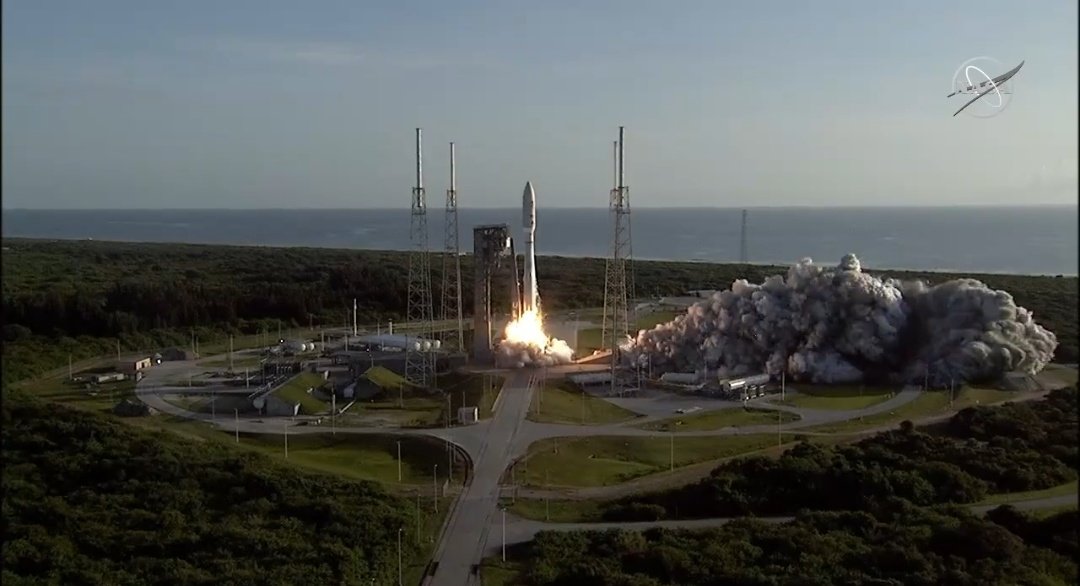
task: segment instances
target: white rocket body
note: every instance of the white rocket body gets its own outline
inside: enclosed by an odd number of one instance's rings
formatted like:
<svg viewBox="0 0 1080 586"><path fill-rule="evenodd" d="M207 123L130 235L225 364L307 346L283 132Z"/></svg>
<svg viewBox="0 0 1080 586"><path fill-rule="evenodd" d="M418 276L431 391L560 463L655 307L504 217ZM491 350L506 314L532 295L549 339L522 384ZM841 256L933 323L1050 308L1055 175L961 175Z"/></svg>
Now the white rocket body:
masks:
<svg viewBox="0 0 1080 586"><path fill-rule="evenodd" d="M535 256L536 208L536 198L531 182L526 182L523 194L523 226L525 238L524 267L522 294L522 312L539 311L539 298L537 286Z"/></svg>

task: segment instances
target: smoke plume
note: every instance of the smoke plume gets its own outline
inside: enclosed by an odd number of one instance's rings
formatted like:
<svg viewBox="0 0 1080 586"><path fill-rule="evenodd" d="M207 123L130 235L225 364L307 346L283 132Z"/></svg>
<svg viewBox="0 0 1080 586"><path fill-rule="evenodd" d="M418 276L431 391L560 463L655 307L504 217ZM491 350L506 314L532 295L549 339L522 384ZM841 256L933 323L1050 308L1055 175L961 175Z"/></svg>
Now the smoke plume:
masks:
<svg viewBox="0 0 1080 586"><path fill-rule="evenodd" d="M551 366L571 363L573 352L565 341L553 338L544 346L533 343L503 339L498 345L496 352L496 361L498 365L507 368L522 368L528 366Z"/></svg>
<svg viewBox="0 0 1080 586"><path fill-rule="evenodd" d="M778 377L783 370L793 379L816 382L880 381L922 383L925 376L934 385L994 379L1009 371L1039 372L1051 359L1058 342L1055 335L1037 324L1029 311L1016 305L1008 292L993 290L975 279L958 279L935 285L878 278L862 272L858 258L848 253L837 267L822 267L807 258L790 268L786 276L774 275L758 285L739 279L726 289L694 305L671 322L641 332L625 346L622 359L631 363L651 360L655 372L713 370L722 378L765 372Z"/></svg>

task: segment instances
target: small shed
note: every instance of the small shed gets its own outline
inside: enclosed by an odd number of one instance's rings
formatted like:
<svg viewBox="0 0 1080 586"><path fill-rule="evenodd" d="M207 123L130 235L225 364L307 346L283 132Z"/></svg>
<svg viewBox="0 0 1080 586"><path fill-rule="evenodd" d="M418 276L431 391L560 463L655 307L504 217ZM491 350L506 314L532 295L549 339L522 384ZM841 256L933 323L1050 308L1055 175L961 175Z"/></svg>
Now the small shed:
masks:
<svg viewBox="0 0 1080 586"><path fill-rule="evenodd" d="M462 407L458 409L458 421L462 424L474 424L478 422L478 407Z"/></svg>
<svg viewBox="0 0 1080 586"><path fill-rule="evenodd" d="M117 363L117 370L124 373L133 374L144 369L150 368L152 365L152 361L150 357L142 356L134 356L120 359Z"/></svg>

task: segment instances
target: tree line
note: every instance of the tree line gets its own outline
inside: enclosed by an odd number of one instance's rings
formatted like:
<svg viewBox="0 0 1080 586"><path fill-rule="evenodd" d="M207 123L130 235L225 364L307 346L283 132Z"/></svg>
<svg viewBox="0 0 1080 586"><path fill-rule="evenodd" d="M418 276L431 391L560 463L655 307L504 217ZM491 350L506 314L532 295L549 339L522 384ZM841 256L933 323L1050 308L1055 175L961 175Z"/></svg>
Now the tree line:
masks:
<svg viewBox="0 0 1080 586"><path fill-rule="evenodd" d="M716 529L690 530L651 529L641 532L617 530L581 532L541 532L534 541L515 550L520 569L517 583L532 586L581 585L597 586L728 585L751 586L874 585L878 586L1020 584L1075 584L1077 568L1077 511L1063 512L1042 520L1023 515L1005 505L982 518L958 508L917 508L901 501L874 514L863 512L819 512L805 514L788 523L776 524L750 519L736 520Z"/></svg>
<svg viewBox="0 0 1080 586"><path fill-rule="evenodd" d="M278 321L286 326L339 326L351 322L352 299L358 299L360 323L403 319L407 310L408 254L404 252L146 243L5 239L3 254L3 298L5 355L9 346L27 346L20 357L41 365L19 371L22 376L58 366L67 354L57 355L44 348L60 338L80 339L79 346L96 347L95 339L108 339L108 343L162 340L177 332L189 334L192 329L243 334L270 331ZM1020 304L1034 311L1038 321L1059 335L1058 361L1077 362L1077 279L1001 275L963 275L890 271L889 276L935 282L963 276L976 278L1010 292ZM759 283L764 277L786 271L784 267L686 262L633 261L633 284L638 297L672 295L693 289L724 288L740 277ZM543 257L538 263L540 291L546 311L603 306L604 258ZM462 298L465 315L472 314L474 281L472 256L462 256ZM432 253L432 297L437 319L441 305L443 256ZM495 311L509 309L509 282L504 272L493 284ZM39 357L43 348L52 362Z"/></svg>
<svg viewBox="0 0 1080 586"><path fill-rule="evenodd" d="M968 408L956 413L940 431L922 432L905 422L900 429L880 433L851 445L823 446L803 441L776 459L760 456L742 458L720 465L706 478L692 484L656 493L630 496L605 504L604 519L615 521L744 516L784 516L803 510L874 510L894 498L922 506L946 503L975 503L990 494L1041 490L1076 480L1078 466L1077 388L1055 390L1040 401Z"/></svg>
<svg viewBox="0 0 1080 586"><path fill-rule="evenodd" d="M97 415L47 403L6 389L3 404L3 510L5 527L2 576L5 584L195 585L200 584L345 584L396 583L398 530L403 527L406 562L414 555L413 502L390 494L374 483L345 481L331 476L301 472L272 462L265 456L182 439L163 431L152 433Z"/></svg>

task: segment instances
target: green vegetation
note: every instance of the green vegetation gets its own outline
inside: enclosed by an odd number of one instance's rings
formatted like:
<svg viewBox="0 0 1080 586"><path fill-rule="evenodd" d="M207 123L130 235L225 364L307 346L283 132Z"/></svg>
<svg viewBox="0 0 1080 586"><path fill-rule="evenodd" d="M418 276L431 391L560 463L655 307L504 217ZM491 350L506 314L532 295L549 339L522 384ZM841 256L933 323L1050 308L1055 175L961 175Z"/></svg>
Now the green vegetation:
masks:
<svg viewBox="0 0 1080 586"><path fill-rule="evenodd" d="M951 404L949 391L932 391L922 392L913 400L888 411L842 421L803 428L802 431L826 433L849 433L895 424L907 420L915 420L970 406L991 404L1019 397L1019 392L995 389L964 386L956 392Z"/></svg>
<svg viewBox="0 0 1080 586"><path fill-rule="evenodd" d="M401 442L402 457L401 484L416 485L429 490L433 478L445 480L449 460L444 443L426 437L343 433L334 435L321 433L312 435L290 434L288 440L288 463L356 480L369 480L389 484L398 484L397 442ZM240 434L240 446L285 460L284 435ZM464 480L463 462L457 458L452 478L457 484ZM217 432L215 441L233 442L234 438L232 434Z"/></svg>
<svg viewBox="0 0 1080 586"><path fill-rule="evenodd" d="M758 409L743 407L734 407L684 415L678 417L652 422L638 426L643 429L649 430L672 431L700 431L721 429L727 427L737 427L757 425L763 425L792 422L801 419L798 415L785 411Z"/></svg>
<svg viewBox="0 0 1080 586"><path fill-rule="evenodd" d="M48 404L9 388L3 400L3 505L5 522L3 579L6 584L108 584L117 586L155 584L349 584L390 583L396 580L398 528L404 529L403 546L408 575L418 578L427 559L428 541L434 522L416 532L414 500L390 495L374 483L349 481L325 475L302 473L256 454L232 451L224 446L183 440L165 432L146 432L99 415ZM418 513L432 517L428 508Z"/></svg>
<svg viewBox="0 0 1080 586"><path fill-rule="evenodd" d="M856 385L827 385L799 384L796 388L796 392L789 395L781 402L777 396L776 402L811 409L834 410L853 410L862 409L888 400L898 389L888 387Z"/></svg>
<svg viewBox="0 0 1080 586"><path fill-rule="evenodd" d="M1054 390L1044 400L987 407L969 407L957 413L935 435L917 431L906 421L899 430L880 433L854 444L832 447L800 443L776 460L754 456L723 463L707 478L691 485L647 495L633 495L606 509L605 518L625 521L640 513L650 516L711 517L791 514L800 510L878 509L895 498L918 505L979 502L989 494L1039 491L1077 480L1078 457L1077 389Z"/></svg>
<svg viewBox="0 0 1080 586"><path fill-rule="evenodd" d="M542 389L534 391L527 418L537 422L593 425L623 422L641 416L634 412L623 408L603 399L584 392L568 381L560 380L545 384Z"/></svg>
<svg viewBox="0 0 1080 586"><path fill-rule="evenodd" d="M283 400L300 405L301 413L311 415L326 412L330 409L328 404L308 393L308 389L318 389L325 381L319 374L305 372L297 375L273 392L277 397Z"/></svg>
<svg viewBox="0 0 1080 586"><path fill-rule="evenodd" d="M634 325L631 329L633 334L642 329L650 329L658 324L672 321L680 312L665 310L659 310L641 314L635 321ZM578 331L577 350L578 355L584 355L600 348L602 344L602 328L587 328ZM602 311L596 319L602 319Z"/></svg>
<svg viewBox="0 0 1080 586"><path fill-rule="evenodd" d="M862 512L807 513L784 525L749 519L735 521L718 528L694 531L655 529L639 532L618 530L579 532L541 532L533 542L509 549L507 562L485 560L484 569L498 570L499 583L533 586L588 584L596 586L644 586L726 584L904 584L922 585L951 584L1066 584L1075 581L1077 563L1076 512L1064 512L1041 521L1002 507L981 518L959 509L923 509L900 506L875 516Z"/></svg>
<svg viewBox="0 0 1080 586"><path fill-rule="evenodd" d="M76 360L115 353L117 339L124 350L149 350L167 346L189 347L193 330L204 354L226 350L230 333L238 350L277 338L279 326L284 337L315 336L314 328L344 324L353 298L360 299L360 319L362 323L399 319L406 312L407 252L139 243L3 239L4 382L23 380L64 364L70 354ZM1056 333L1060 342L1056 357L1060 362L1077 363L1078 278L881 271L866 271L901 279L923 279L932 283L959 277L972 277L1010 293L1019 304L1033 311L1039 322ZM758 282L767 276L785 271L784 267L683 262L634 261L635 287L640 294L671 295L691 289L725 287L739 277ZM594 284L603 282L604 258L548 257L538 263L538 279L545 284L545 306L549 311L602 306L603 289ZM508 299L499 295L493 300L496 311L508 310ZM463 281L463 299L472 300L472 280ZM471 274L471 256L462 257L462 271ZM647 317L655 320L667 317L659 312ZM433 298L441 295L435 280ZM496 282L494 291L509 290Z"/></svg>
<svg viewBox="0 0 1080 586"><path fill-rule="evenodd" d="M673 462L676 468L710 460L721 459L778 445L776 434L759 434L712 437L638 436L600 436L546 439L531 444L524 461L518 465L518 480L526 485L582 487L615 485L636 478L670 470Z"/></svg>
<svg viewBox="0 0 1080 586"><path fill-rule="evenodd" d="M555 523L577 523L602 521L603 502L595 500L542 499L532 499L518 498L508 505L509 510L521 518L545 521Z"/></svg>
<svg viewBox="0 0 1080 586"><path fill-rule="evenodd" d="M985 505L994 504L1002 504L1060 496L1078 493L1078 481L1074 480L1073 481L1046 489L1009 493L1001 493L991 495L977 503Z"/></svg>

